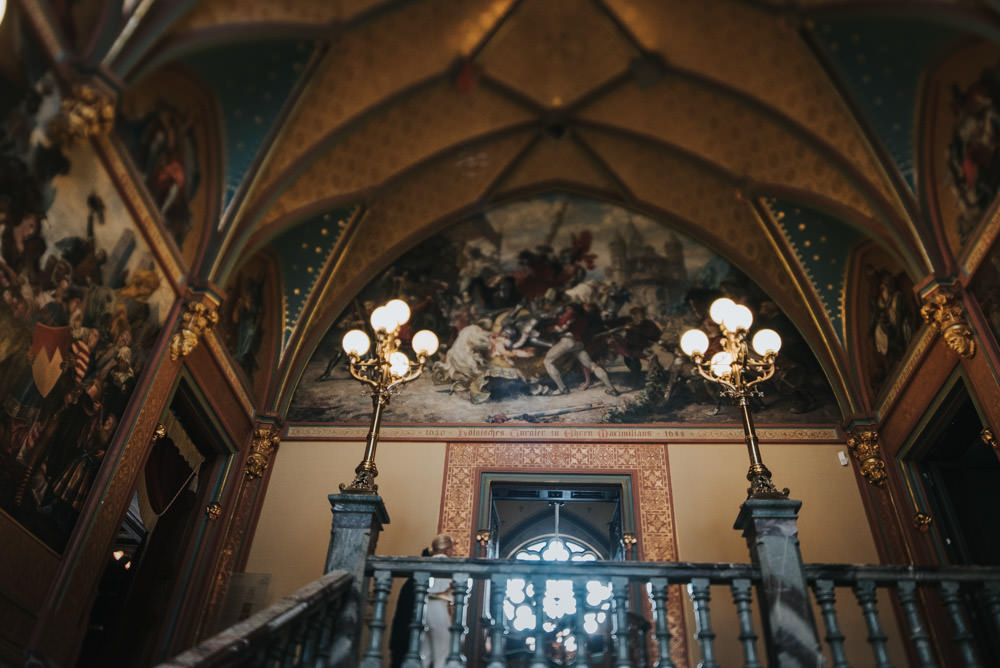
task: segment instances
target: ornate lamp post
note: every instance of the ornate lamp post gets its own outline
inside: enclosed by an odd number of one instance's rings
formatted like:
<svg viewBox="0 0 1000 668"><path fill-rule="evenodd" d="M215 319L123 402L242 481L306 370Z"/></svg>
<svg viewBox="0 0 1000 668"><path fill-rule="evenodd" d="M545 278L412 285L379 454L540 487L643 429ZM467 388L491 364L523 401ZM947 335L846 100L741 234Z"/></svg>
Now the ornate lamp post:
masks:
<svg viewBox="0 0 1000 668"><path fill-rule="evenodd" d="M746 339L754 317L749 309L726 298L715 300L710 308L710 317L719 325L722 332L721 349L707 361L704 356L709 347L709 339L706 333L697 329L688 330L681 338L681 348L694 362L699 374L708 380L723 385L722 395L729 397L741 409L746 442L750 459L748 499L782 499L788 496L788 489L779 492L771 482L771 473L763 463L753 421L749 407L749 399L762 396L756 385L774 376L774 363L781 345L780 335L772 329L761 329L753 336L752 345L757 357L751 356Z"/></svg>
<svg viewBox="0 0 1000 668"><path fill-rule="evenodd" d="M342 345L350 360L350 373L356 379L367 385L373 404L373 412L367 437L364 458L355 470L355 479L350 485L340 484L341 493L356 494L376 494L378 489L374 479L378 474L374 460L382 414L392 394L404 384L413 380L421 374L427 359L437 351L438 340L435 334L428 330L421 330L412 337L411 345L417 357L417 362L411 361L400 349L399 331L401 326L409 320L410 310L406 303L399 299L394 299L372 311L370 322L376 337L375 353L362 359L370 349L371 341L363 331L357 329L347 332L343 338Z"/></svg>

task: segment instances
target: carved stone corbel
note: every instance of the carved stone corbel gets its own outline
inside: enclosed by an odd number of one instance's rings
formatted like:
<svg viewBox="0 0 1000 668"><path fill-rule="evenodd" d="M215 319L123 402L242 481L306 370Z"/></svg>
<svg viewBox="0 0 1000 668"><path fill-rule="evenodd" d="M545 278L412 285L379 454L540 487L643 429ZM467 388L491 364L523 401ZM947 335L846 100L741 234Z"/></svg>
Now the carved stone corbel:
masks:
<svg viewBox="0 0 1000 668"><path fill-rule="evenodd" d="M172 337L170 343L170 352L171 360L175 361L190 354L198 344L199 339L218 323L217 301L196 298L187 302L177 330Z"/></svg>
<svg viewBox="0 0 1000 668"><path fill-rule="evenodd" d="M884 485L887 477L885 463L881 456L878 433L874 429L862 428L852 432L847 441L847 446L850 453L859 463L861 471L868 483L880 487Z"/></svg>
<svg viewBox="0 0 1000 668"><path fill-rule="evenodd" d="M251 480L261 478L269 463L270 457L280 440L277 426L273 424L265 424L259 423L254 430L251 442L251 452L246 462L245 474L247 479Z"/></svg>
<svg viewBox="0 0 1000 668"><path fill-rule="evenodd" d="M937 286L924 295L921 313L924 319L939 331L948 346L964 359L970 359L975 355L976 345L972 329L967 320L957 286Z"/></svg>
<svg viewBox="0 0 1000 668"><path fill-rule="evenodd" d="M79 141L108 134L114 125L115 105L112 96L94 85L87 83L74 84L69 93L62 96L60 112L47 123L46 133L49 139L58 145L69 146Z"/></svg>

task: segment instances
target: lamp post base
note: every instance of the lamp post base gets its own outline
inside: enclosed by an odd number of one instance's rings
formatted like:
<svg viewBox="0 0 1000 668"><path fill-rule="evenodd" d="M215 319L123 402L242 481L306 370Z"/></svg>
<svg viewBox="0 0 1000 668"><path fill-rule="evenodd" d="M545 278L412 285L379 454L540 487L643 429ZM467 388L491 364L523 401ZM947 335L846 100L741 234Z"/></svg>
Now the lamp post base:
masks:
<svg viewBox="0 0 1000 668"><path fill-rule="evenodd" d="M771 472L762 463L751 465L747 475L747 479L750 483L748 490L748 499L786 499L789 494L789 489L785 488L780 491L775 487L771 481Z"/></svg>
<svg viewBox="0 0 1000 668"><path fill-rule="evenodd" d="M349 485L342 483L338 486L342 494L377 494L378 488L374 481L378 474L377 468L374 462L366 459L361 462L354 471L356 475L354 481Z"/></svg>

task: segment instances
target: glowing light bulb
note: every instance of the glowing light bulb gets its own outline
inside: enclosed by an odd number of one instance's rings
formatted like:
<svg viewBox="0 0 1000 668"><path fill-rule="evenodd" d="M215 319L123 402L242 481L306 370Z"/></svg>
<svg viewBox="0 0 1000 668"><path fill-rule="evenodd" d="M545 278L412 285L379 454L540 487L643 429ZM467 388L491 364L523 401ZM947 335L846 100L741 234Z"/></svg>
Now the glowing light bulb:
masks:
<svg viewBox="0 0 1000 668"><path fill-rule="evenodd" d="M752 340L752 346L755 352L762 356L774 353L775 354L781 349L781 339L778 333L771 329L762 329L755 334Z"/></svg>
<svg viewBox="0 0 1000 668"><path fill-rule="evenodd" d="M724 351L720 351L711 357L710 365L712 373L719 378L724 378L730 375L733 358L731 354Z"/></svg>
<svg viewBox="0 0 1000 668"><path fill-rule="evenodd" d="M724 328L732 332L745 331L749 329L753 321L753 316L751 311L744 305L734 304L727 312L723 318L722 324Z"/></svg>
<svg viewBox="0 0 1000 668"><path fill-rule="evenodd" d="M392 353L389 357L390 373L396 377L403 377L408 373L410 361L405 354L399 351Z"/></svg>
<svg viewBox="0 0 1000 668"><path fill-rule="evenodd" d="M370 349L370 339L362 330L354 329L347 332L344 336L342 342L342 347L348 355L354 355L359 357L365 354Z"/></svg>
<svg viewBox="0 0 1000 668"><path fill-rule="evenodd" d="M718 324L722 324L725 316L733 306L737 305L730 298L721 298L714 301L710 307L709 314L712 320Z"/></svg>
<svg viewBox="0 0 1000 668"><path fill-rule="evenodd" d="M437 336L431 330L421 330L414 335L411 342L412 347L415 353L420 356L431 356L437 351L439 344Z"/></svg>
<svg viewBox="0 0 1000 668"><path fill-rule="evenodd" d="M373 310L370 319L371 325L376 332L389 332L395 330L395 323L391 311L387 310L385 306L381 306Z"/></svg>
<svg viewBox="0 0 1000 668"><path fill-rule="evenodd" d="M400 299L393 299L385 304L384 307L388 310L397 326L399 326L405 323L409 320L411 312L409 307L406 302Z"/></svg>
<svg viewBox="0 0 1000 668"><path fill-rule="evenodd" d="M688 356L703 355L708 348L709 344L709 340L707 336L703 331L696 329L690 329L683 334L680 343L683 352Z"/></svg>

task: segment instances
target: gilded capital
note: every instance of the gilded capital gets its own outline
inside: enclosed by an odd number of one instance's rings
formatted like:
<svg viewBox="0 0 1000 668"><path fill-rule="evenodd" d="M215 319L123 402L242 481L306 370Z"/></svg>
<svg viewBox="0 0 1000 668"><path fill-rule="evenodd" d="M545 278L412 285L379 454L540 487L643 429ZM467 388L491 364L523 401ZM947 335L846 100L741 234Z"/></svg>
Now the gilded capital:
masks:
<svg viewBox="0 0 1000 668"><path fill-rule="evenodd" d="M924 319L939 331L948 346L963 358L970 359L975 355L976 345L972 330L969 324L956 286L938 286L925 295L921 313Z"/></svg>
<svg viewBox="0 0 1000 668"><path fill-rule="evenodd" d="M858 461L862 473L869 484L877 486L884 486L886 478L886 465L881 456L878 433L874 429L859 429L852 432L847 441L847 447L854 459Z"/></svg>
<svg viewBox="0 0 1000 668"><path fill-rule="evenodd" d="M994 433L989 427L984 427L980 433L981 440L986 444L995 449L1000 449L1000 443Z"/></svg>
<svg viewBox="0 0 1000 668"><path fill-rule="evenodd" d="M258 479L262 476L270 460L270 457L280 440L277 426L273 424L259 424L254 430L251 442L251 451L246 462L245 474L248 479Z"/></svg>
<svg viewBox="0 0 1000 668"><path fill-rule="evenodd" d="M83 83L72 86L70 92L62 97L60 112L50 120L46 127L46 133L53 142L60 145L70 145L79 141L108 134L114 124L115 108L113 98L94 85Z"/></svg>
<svg viewBox="0 0 1000 668"><path fill-rule="evenodd" d="M178 329L171 338L170 345L170 352L171 360L175 361L190 354L197 345L200 337L215 326L218 320L218 313L215 305L193 300L186 303L185 310L181 317Z"/></svg>

